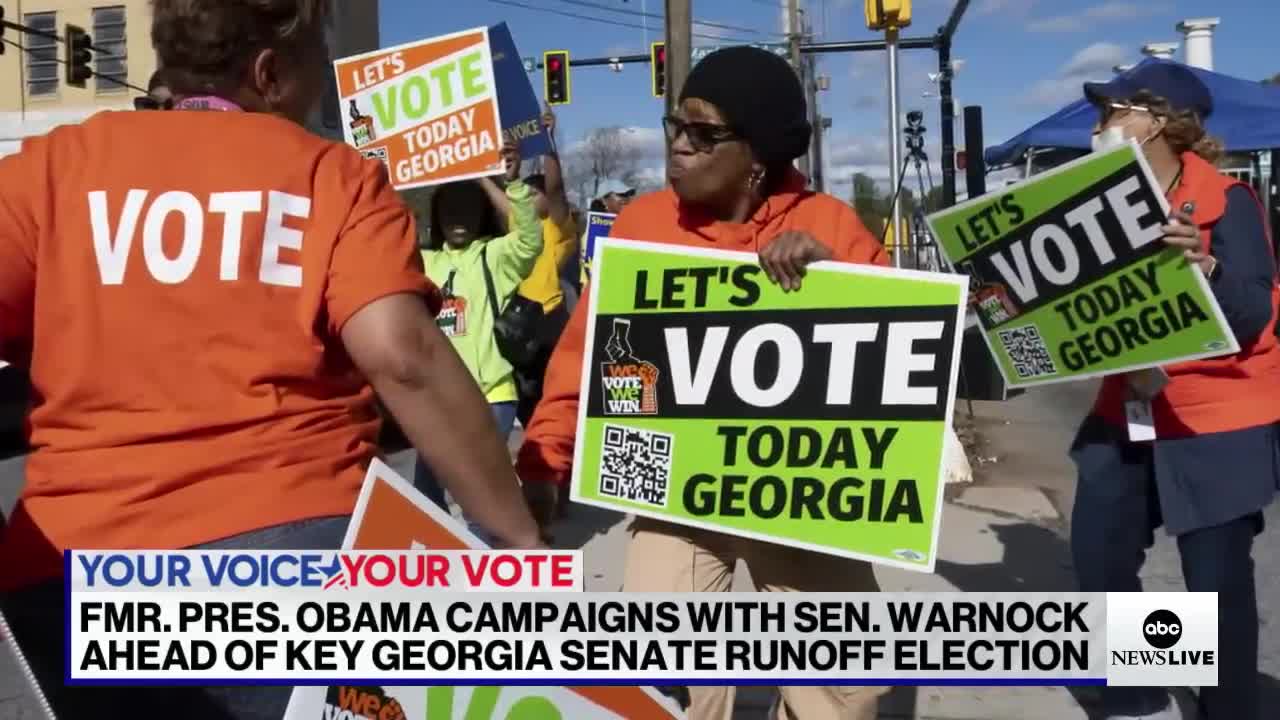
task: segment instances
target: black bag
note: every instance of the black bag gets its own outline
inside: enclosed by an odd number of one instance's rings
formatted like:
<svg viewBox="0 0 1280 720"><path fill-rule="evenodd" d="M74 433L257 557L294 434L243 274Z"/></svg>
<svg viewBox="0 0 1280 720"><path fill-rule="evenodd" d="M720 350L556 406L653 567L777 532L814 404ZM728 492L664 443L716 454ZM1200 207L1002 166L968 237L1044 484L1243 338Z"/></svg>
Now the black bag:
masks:
<svg viewBox="0 0 1280 720"><path fill-rule="evenodd" d="M538 331L543 320L544 312L542 304L515 293L504 308L500 308L494 282L487 261L487 246L482 251L481 257L489 304L494 317L494 339L499 352L515 369L527 368L536 361L539 347Z"/></svg>

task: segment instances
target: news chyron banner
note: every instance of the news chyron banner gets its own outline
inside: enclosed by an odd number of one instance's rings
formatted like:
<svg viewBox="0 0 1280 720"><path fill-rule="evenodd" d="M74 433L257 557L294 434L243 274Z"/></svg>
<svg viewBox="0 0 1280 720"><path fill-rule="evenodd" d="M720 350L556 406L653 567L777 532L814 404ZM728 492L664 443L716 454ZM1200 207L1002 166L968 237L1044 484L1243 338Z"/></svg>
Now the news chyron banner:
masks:
<svg viewBox="0 0 1280 720"><path fill-rule="evenodd" d="M799 292L787 293L767 279L753 254L605 239L598 240L589 313L572 493L574 501L715 531L921 571L933 571L943 492L946 437L952 415L966 285L960 276L835 263L811 264Z"/></svg>
<svg viewBox="0 0 1280 720"><path fill-rule="evenodd" d="M586 219L587 225L584 241L581 250L581 282L584 286L591 278L591 264L595 254L595 249L600 239L608 236L616 219L616 214L591 211L587 213Z"/></svg>
<svg viewBox="0 0 1280 720"><path fill-rule="evenodd" d="M679 717L666 701L635 691L614 705L586 692L592 686L603 695L633 685L811 684L838 685L1045 685L1215 686L1219 679L1216 593L635 593L548 592L580 582L580 553L479 551L351 551L336 556L345 584L325 572L333 553L181 551L72 551L68 559L70 591L67 685L316 685L296 693L287 718L308 718L560 720L598 717L633 720ZM513 566L524 573L511 584Z"/></svg>
<svg viewBox="0 0 1280 720"><path fill-rule="evenodd" d="M929 216L928 223L945 257L957 271L970 276L975 309L989 348L1009 387L1025 387L1097 377L1238 352L1239 347L1202 273L1184 259L1182 251L1163 244L1161 227L1168 222L1170 208L1138 145L1132 141L1114 150L1092 154L1029 179Z"/></svg>
<svg viewBox="0 0 1280 720"><path fill-rule="evenodd" d="M503 167L500 153L503 135L493 58L487 28L479 28L340 59L334 62L339 99L348 121L343 123L345 140L366 156L385 162L393 185L399 190L497 174Z"/></svg>
<svg viewBox="0 0 1280 720"><path fill-rule="evenodd" d="M462 716L471 720L610 720L628 718L659 720L684 717L670 700L648 687L534 687L530 686L434 687L357 685L332 685L325 687L295 687L284 720L327 720L331 718L382 720L453 720ZM342 547L347 550L382 548L459 551L486 549L486 545L464 526L427 499L386 464L375 460L369 469ZM581 578L573 590L581 590Z"/></svg>

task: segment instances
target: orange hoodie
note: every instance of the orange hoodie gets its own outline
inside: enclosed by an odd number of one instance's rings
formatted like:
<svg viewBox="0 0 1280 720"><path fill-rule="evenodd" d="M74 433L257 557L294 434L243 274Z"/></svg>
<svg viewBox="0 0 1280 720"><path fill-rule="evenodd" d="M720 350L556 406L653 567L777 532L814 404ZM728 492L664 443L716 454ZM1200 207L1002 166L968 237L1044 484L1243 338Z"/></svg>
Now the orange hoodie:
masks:
<svg viewBox="0 0 1280 720"><path fill-rule="evenodd" d="M682 206L671 189L636 198L618 217L609 235L625 239L757 253L785 231L805 231L832 249L835 261L862 264L888 265L888 257L878 240L864 227L850 206L831 196L806 191L804 178L793 170L780 191L768 199L748 222L741 224L721 222ZM531 419L516 465L522 481L568 484L572 469L588 306L587 287L555 349L546 374L543 397Z"/></svg>

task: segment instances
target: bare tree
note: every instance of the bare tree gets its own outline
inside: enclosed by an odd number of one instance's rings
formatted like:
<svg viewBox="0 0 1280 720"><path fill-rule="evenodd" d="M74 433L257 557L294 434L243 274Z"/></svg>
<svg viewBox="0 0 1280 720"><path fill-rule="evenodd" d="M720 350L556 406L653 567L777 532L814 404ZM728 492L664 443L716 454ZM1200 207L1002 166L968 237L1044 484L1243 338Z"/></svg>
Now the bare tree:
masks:
<svg viewBox="0 0 1280 720"><path fill-rule="evenodd" d="M592 198L591 193L595 182L591 171L591 163L584 153L575 150L566 155L562 155L562 170L566 189L572 199L585 209L589 204Z"/></svg>
<svg viewBox="0 0 1280 720"><path fill-rule="evenodd" d="M596 197L601 182L607 179L626 180L634 177L639 171L644 155L643 148L630 137L631 131L621 127L597 128L588 133L580 151L591 180L590 197Z"/></svg>

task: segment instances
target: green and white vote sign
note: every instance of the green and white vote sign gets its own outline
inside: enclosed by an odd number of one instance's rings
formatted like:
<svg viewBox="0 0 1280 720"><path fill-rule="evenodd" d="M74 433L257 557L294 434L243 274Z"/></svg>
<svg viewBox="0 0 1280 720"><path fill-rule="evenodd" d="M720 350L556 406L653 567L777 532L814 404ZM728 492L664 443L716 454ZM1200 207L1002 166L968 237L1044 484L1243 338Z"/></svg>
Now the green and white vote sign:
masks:
<svg viewBox="0 0 1280 720"><path fill-rule="evenodd" d="M944 442L952 413L967 282L964 277L827 262L811 265L799 292L787 293L768 281L753 254L609 239L600 239L594 259L572 492L573 501L736 535L917 570L933 571L942 499Z"/></svg>
<svg viewBox="0 0 1280 720"><path fill-rule="evenodd" d="M988 345L1008 385L1024 387L1113 374L1237 352L1238 345L1202 273L1186 261L1181 251L1164 245L1161 228L1169 217L1169 206L1136 142L1090 155L1033 178L929 216L928 222L944 256L958 271L971 277L976 312Z"/></svg>

